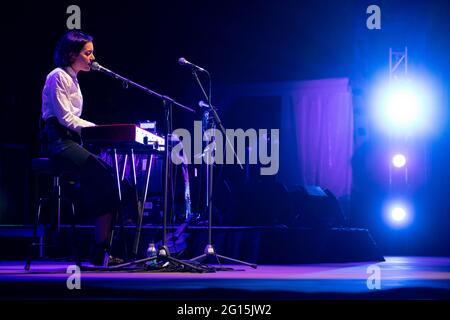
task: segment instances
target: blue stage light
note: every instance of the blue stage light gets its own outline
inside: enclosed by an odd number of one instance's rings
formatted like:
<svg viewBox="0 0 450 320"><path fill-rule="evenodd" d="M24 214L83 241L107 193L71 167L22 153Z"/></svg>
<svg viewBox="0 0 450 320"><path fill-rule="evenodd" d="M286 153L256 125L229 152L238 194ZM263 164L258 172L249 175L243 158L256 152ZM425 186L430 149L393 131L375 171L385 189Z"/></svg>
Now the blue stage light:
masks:
<svg viewBox="0 0 450 320"><path fill-rule="evenodd" d="M413 215L411 206L403 201L393 201L385 208L384 219L387 224L392 228L402 228L406 227L411 224Z"/></svg>
<svg viewBox="0 0 450 320"><path fill-rule="evenodd" d="M406 162L406 157L402 154L398 153L400 154L395 154L392 159L392 164L397 168L401 168L405 166Z"/></svg>
<svg viewBox="0 0 450 320"><path fill-rule="evenodd" d="M405 220L407 215L406 211L404 208L400 207L393 207L391 211L391 217L394 222L401 222Z"/></svg>
<svg viewBox="0 0 450 320"><path fill-rule="evenodd" d="M387 133L398 135L422 135L434 132L439 129L440 120L438 119L436 103L431 88L432 83L417 80L406 79L402 80L395 80L385 83L380 83L373 92L372 105L372 114L376 123L378 128Z"/></svg>

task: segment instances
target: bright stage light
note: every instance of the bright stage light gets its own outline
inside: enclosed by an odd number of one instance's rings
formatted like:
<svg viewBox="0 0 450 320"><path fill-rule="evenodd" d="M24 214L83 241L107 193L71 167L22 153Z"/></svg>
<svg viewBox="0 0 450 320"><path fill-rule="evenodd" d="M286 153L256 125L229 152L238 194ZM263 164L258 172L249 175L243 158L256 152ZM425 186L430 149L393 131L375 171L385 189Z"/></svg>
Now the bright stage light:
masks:
<svg viewBox="0 0 450 320"><path fill-rule="evenodd" d="M394 207L391 211L391 217L393 221L397 222L401 222L405 220L406 216L406 212L404 208L400 207Z"/></svg>
<svg viewBox="0 0 450 320"><path fill-rule="evenodd" d="M409 205L402 202L393 202L385 208L385 222L393 228L402 228L407 226L411 223L412 219L412 211Z"/></svg>
<svg viewBox="0 0 450 320"><path fill-rule="evenodd" d="M406 163L406 157L402 154L395 154L392 159L392 163L395 167L400 168L404 167Z"/></svg>
<svg viewBox="0 0 450 320"><path fill-rule="evenodd" d="M387 87L381 102L381 117L387 128L395 132L408 132L415 131L422 123L425 117L423 101L422 101L419 88L414 88L410 83L400 82L391 85Z"/></svg>
<svg viewBox="0 0 450 320"><path fill-rule="evenodd" d="M384 112L387 121L391 123L391 125L400 129L408 129L416 127L420 121L422 113L422 107L420 104L420 97L411 88L405 87L398 87L390 90L388 94Z"/></svg>
<svg viewBox="0 0 450 320"><path fill-rule="evenodd" d="M396 134L413 134L420 133L436 131L435 125L439 123L439 119L434 119L436 116L436 108L430 87L425 81L411 80L395 80L383 84L379 84L373 93L372 106L373 115L379 128L386 132Z"/></svg>

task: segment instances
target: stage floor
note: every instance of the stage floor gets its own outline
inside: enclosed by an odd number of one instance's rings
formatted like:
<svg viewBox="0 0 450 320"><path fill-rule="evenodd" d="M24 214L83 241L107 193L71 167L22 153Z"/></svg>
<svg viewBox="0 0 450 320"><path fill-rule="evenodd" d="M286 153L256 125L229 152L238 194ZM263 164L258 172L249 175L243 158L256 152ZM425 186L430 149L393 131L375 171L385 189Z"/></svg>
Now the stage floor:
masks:
<svg viewBox="0 0 450 320"><path fill-rule="evenodd" d="M385 262L285 265L259 265L256 270L244 265L222 265L222 270L210 273L129 270L115 271L81 271L79 278L80 289L69 289L67 285L68 278L72 276L70 283L77 284L72 273L67 273L67 267L72 263L65 261L34 261L29 272L24 271L22 261L0 261L0 300L55 299L59 300L98 299L215 300L290 300L311 299L315 300L334 299L415 299L450 300L450 257L387 257Z"/></svg>

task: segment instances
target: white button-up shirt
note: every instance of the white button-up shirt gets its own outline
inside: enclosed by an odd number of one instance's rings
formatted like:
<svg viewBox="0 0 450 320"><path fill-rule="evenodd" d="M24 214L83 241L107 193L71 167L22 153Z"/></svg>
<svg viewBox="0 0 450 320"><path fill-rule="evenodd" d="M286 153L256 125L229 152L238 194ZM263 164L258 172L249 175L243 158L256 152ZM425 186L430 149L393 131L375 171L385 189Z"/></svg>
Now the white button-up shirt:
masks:
<svg viewBox="0 0 450 320"><path fill-rule="evenodd" d="M54 116L58 119L59 123L68 128L76 132L80 133L83 127L95 126L95 124L80 118L82 112L83 100L82 94L77 80L75 71L72 68L68 67L65 69L57 68L48 74L42 94L42 118L46 120Z"/></svg>

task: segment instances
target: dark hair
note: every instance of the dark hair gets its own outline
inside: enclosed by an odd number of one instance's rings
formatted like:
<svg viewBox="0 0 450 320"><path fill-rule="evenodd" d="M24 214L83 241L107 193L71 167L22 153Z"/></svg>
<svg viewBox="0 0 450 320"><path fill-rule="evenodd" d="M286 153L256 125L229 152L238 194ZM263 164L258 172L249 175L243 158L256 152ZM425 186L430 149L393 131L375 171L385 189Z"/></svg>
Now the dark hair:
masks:
<svg viewBox="0 0 450 320"><path fill-rule="evenodd" d="M78 30L72 30L65 33L59 40L55 48L54 55L54 62L56 66L61 68L69 66L72 64L73 60L80 52L86 43L93 41L93 37Z"/></svg>

